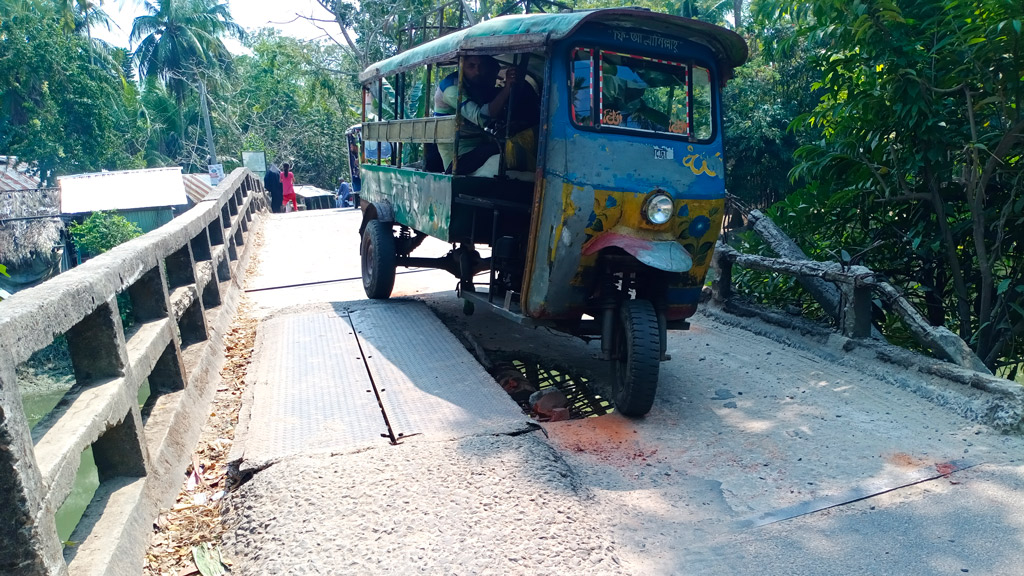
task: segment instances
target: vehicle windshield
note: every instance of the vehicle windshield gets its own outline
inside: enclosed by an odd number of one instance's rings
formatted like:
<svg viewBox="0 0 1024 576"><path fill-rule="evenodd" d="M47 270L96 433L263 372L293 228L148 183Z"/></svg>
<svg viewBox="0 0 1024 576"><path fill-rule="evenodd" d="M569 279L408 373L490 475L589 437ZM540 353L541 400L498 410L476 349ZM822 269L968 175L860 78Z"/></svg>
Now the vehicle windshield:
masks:
<svg viewBox="0 0 1024 576"><path fill-rule="evenodd" d="M702 140L712 137L710 72L705 68L694 66L692 72L692 87L689 81L690 71L686 64L610 51L578 48L573 53L573 69L572 114L575 124L586 127L611 127L633 131L669 134L696 138Z"/></svg>

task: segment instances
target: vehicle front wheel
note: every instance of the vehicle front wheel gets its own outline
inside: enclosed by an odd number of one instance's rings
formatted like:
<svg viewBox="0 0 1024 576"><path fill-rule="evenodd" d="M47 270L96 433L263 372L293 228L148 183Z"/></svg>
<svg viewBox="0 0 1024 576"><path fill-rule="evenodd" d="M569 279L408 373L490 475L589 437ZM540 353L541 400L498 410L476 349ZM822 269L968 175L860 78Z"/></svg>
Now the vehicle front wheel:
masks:
<svg viewBox="0 0 1024 576"><path fill-rule="evenodd" d="M386 299L390 297L395 282L396 266L395 241L390 224L375 220L371 220L367 224L363 232L361 244L361 268L364 290L368 298L375 299Z"/></svg>
<svg viewBox="0 0 1024 576"><path fill-rule="evenodd" d="M660 334L656 312L651 302L644 300L630 300L623 303L620 309L613 342L613 400L616 410L626 416L639 417L646 415L652 407L656 392L660 366Z"/></svg>

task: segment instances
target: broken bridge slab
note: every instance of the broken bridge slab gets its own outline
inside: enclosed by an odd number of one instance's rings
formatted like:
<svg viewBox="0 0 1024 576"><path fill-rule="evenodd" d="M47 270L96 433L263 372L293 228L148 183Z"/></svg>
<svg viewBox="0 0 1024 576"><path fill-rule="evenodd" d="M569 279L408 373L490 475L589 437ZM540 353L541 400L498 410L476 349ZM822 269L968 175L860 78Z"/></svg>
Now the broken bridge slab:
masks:
<svg viewBox="0 0 1024 576"><path fill-rule="evenodd" d="M513 433L530 429L529 419L423 303L409 301L391 301L379 303L362 302L272 317L260 322L250 375L250 392L243 407L235 456L245 461L246 469L286 457L313 452L347 452L413 437L429 440L447 440L482 434Z"/></svg>

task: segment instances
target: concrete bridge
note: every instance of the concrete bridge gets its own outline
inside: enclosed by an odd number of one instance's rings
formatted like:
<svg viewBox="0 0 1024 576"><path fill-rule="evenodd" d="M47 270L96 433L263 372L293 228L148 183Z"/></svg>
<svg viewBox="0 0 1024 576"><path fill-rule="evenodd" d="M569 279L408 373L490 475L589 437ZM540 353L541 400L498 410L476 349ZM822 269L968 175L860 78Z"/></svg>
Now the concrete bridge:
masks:
<svg viewBox="0 0 1024 576"><path fill-rule="evenodd" d="M156 513L175 497L220 377L225 329L245 291L260 324L233 456L252 479L227 498L231 530L224 544L239 573L630 574L1012 573L1024 564L1018 508L1024 491L1022 394L1016 384L864 339L847 337L791 318L719 302L694 318L693 331L672 334L654 411L643 421L612 415L536 426L480 366L511 361L538 378L584 384L598 397L609 388L594 345L479 314L465 318L453 293L454 279L439 271L400 271L392 302L364 301L356 239L359 213L345 209L269 216L258 180L241 168L229 176L202 204L165 226L0 305L0 574L138 574ZM31 424L23 407L18 367L63 335L75 380L50 414ZM88 448L95 462L100 486L70 538L59 537L55 517L67 499ZM246 277L256 229L265 235L256 274Z"/></svg>
<svg viewBox="0 0 1024 576"><path fill-rule="evenodd" d="M217 382L223 347L222 334L235 312L250 252L249 233L266 209L260 183L252 174L239 169L225 179L205 201L164 227L112 250L33 289L23 291L0 304L0 574L67 574L72 574L139 573L151 524L158 510L176 492ZM50 414L30 429L23 406L17 367L54 342L56 336L64 338L73 368L73 384ZM63 546L54 517L71 492L86 449L91 450L100 484L93 502L72 536L79 545ZM149 388L147 406L139 406L140 389ZM133 327L124 329L129 317Z"/></svg>

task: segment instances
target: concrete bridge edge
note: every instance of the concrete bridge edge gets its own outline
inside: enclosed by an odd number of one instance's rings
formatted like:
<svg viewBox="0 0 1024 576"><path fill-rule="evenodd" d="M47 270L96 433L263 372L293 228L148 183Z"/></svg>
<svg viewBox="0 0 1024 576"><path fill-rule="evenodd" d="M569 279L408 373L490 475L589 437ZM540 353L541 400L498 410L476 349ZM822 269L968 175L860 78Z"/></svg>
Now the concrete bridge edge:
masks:
<svg viewBox="0 0 1024 576"><path fill-rule="evenodd" d="M127 551L122 561L118 561L117 555L113 555L106 574L139 574L152 531L151 527L161 509L170 507L174 502L184 480L184 475L210 413L209 408L222 377L220 373L226 361L226 353L224 337L236 315L238 306L244 294L245 273L254 249L253 242L247 241L237 263L237 274L233 274L227 294L223 295L220 313L208 324L210 343L207 354L199 360L190 377L190 385L186 387L187 394L183 396L181 408L176 413L176 421L171 425L166 442L172 445L167 462L153 462L156 467L166 466L168 471L178 470L180 474L155 474L153 479L161 478L162 482L155 481L146 486L144 497L148 500L144 516L146 531L140 544ZM256 213L249 231L248 238L255 238L264 223L263 213ZM138 569L125 571L124 567L132 565L133 558Z"/></svg>
<svg viewBox="0 0 1024 576"><path fill-rule="evenodd" d="M998 377L965 368L870 338L849 338L807 319L770 310L731 298L721 306L709 302L703 305L698 313L727 325L734 326L777 341L784 345L803 350L829 361L852 366L864 370L867 366L880 362L889 369L870 371L872 375L896 387L910 391L935 404L943 407L970 421L987 426L1003 434L1024 434L1024 386ZM774 327L786 328L784 333Z"/></svg>

